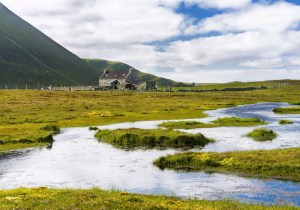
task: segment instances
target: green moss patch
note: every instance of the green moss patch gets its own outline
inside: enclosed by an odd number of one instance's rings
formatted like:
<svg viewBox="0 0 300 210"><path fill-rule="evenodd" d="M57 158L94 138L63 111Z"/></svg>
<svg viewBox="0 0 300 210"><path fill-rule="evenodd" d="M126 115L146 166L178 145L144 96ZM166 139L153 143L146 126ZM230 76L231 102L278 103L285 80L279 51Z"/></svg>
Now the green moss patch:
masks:
<svg viewBox="0 0 300 210"><path fill-rule="evenodd" d="M256 141L270 141L276 138L277 136L277 135L274 131L263 128L258 128L260 129L256 129L246 135L247 137L251 137L252 138Z"/></svg>
<svg viewBox="0 0 300 210"><path fill-rule="evenodd" d="M208 128L219 127L216 125L212 124L208 124L200 122L194 121L179 121L175 122L168 122L162 123L158 126L172 129L187 129L204 128Z"/></svg>
<svg viewBox="0 0 300 210"><path fill-rule="evenodd" d="M162 169L166 168L179 170L200 171L225 172L233 172L248 176L267 178L274 178L278 179L300 181L300 148L293 149L271 150L250 151L219 153L182 153L159 158L153 163Z"/></svg>
<svg viewBox="0 0 300 210"><path fill-rule="evenodd" d="M125 148L137 148L141 147L152 148L186 148L203 147L210 142L213 142L213 140L207 138L201 134L189 134L182 132L170 130L156 129L119 129L117 130L101 130L97 132L95 136L100 140L98 141L106 142L118 147Z"/></svg>
<svg viewBox="0 0 300 210"><path fill-rule="evenodd" d="M229 118L219 118L212 122L220 126L224 126L228 127L235 126L241 127L254 126L263 125L267 123L257 118L245 118L231 117Z"/></svg>

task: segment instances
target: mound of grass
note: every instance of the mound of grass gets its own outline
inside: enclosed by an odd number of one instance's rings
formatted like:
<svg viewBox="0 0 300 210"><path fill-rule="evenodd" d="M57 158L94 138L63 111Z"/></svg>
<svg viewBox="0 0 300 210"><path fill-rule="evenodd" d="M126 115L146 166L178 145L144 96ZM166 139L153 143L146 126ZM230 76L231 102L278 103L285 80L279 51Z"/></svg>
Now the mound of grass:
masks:
<svg viewBox="0 0 300 210"><path fill-rule="evenodd" d="M212 124L206 124L201 122L195 121L178 121L176 122L167 122L159 124L160 127L163 127L171 129L186 129L203 128L210 128L217 127L216 125Z"/></svg>
<svg viewBox="0 0 300 210"><path fill-rule="evenodd" d="M252 126L263 125L267 123L257 118L242 118L234 117L230 117L228 118L218 118L218 119L213 121L213 123L217 124L219 126L224 126L229 127L234 126L243 127Z"/></svg>
<svg viewBox="0 0 300 210"><path fill-rule="evenodd" d="M261 210L267 209L278 210L290 210L297 209L296 207L288 206L261 206L253 204L243 204L238 202L226 200L224 201L211 201L191 199L181 199L173 197L161 196L141 195L115 191L106 191L94 188L89 190L53 189L41 188L27 189L4 190L0 191L0 209L87 209L91 210L108 209L131 209L135 210L148 209L154 210L158 209L165 210L169 209L171 210L175 209L186 210L192 209L199 210L208 209L215 210L228 209Z"/></svg>
<svg viewBox="0 0 300 210"><path fill-rule="evenodd" d="M300 181L300 148L295 148L293 149L269 150L235 152L219 153L183 153L162 157L154 161L155 165L162 169L167 168L171 169L196 171L229 172L239 173L245 176L249 176L267 178L274 178L278 179Z"/></svg>
<svg viewBox="0 0 300 210"><path fill-rule="evenodd" d="M300 114L300 106L295 106L297 107L291 107L277 108L273 109L273 112L279 114Z"/></svg>
<svg viewBox="0 0 300 210"><path fill-rule="evenodd" d="M263 128L258 128L260 129L256 129L246 135L247 136L252 138L256 141L270 141L276 138L277 136L277 135L274 131Z"/></svg>
<svg viewBox="0 0 300 210"><path fill-rule="evenodd" d="M209 143L213 141L213 140L207 138L201 134L189 134L182 132L170 130L154 129L148 129L150 130L142 129L137 129L129 129L107 130L101 130L96 133L95 137L101 141L106 142L118 147L125 148L137 148L141 147L152 148L156 147L159 148L185 148L202 147Z"/></svg>
<svg viewBox="0 0 300 210"><path fill-rule="evenodd" d="M283 125L288 124L293 124L294 122L290 120L281 120L280 119L279 124Z"/></svg>
<svg viewBox="0 0 300 210"><path fill-rule="evenodd" d="M92 131L97 131L99 129L96 127L91 126L90 128L89 126L89 130Z"/></svg>

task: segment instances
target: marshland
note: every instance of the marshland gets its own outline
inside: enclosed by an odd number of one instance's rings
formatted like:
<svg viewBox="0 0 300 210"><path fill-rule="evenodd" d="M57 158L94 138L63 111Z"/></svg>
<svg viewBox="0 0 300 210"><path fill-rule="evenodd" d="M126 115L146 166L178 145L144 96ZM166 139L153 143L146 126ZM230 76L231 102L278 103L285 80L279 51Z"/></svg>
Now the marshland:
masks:
<svg viewBox="0 0 300 210"><path fill-rule="evenodd" d="M223 92L193 92L189 93L175 92L168 93L160 92L148 92L144 93L112 91L100 92L66 92L17 90L13 91L0 91L1 102L0 149L3 153L0 157L1 170L0 181L0 208L36 207L42 208L46 205L56 205L59 209L72 204L78 208L98 208L99 201L107 203L107 208L117 208L122 205L128 208L175 208L190 209L204 208L222 209L232 207L247 209L265 209L269 205L280 205L274 209L291 209L299 207L299 174L300 167L299 146L300 132L299 128L300 118L298 114L274 113L273 109L294 107L298 105L290 105L299 99L300 84L296 83L288 87L278 87L270 89L238 92L233 91ZM175 139L179 136L200 136L209 141L196 146L183 144L179 147L174 142L161 145L160 136L171 137ZM256 129L267 129L277 134L272 141L256 141L246 135ZM114 140L133 131L134 139L127 138L125 146L119 142ZM280 124L280 120L293 121L293 124ZM52 136L53 140L42 141L46 136ZM79 198L86 202L70 202ZM204 199L208 201L198 201L193 198ZM62 198L67 195L71 200ZM104 190L92 189L96 187ZM30 100L36 101L33 105Z"/></svg>

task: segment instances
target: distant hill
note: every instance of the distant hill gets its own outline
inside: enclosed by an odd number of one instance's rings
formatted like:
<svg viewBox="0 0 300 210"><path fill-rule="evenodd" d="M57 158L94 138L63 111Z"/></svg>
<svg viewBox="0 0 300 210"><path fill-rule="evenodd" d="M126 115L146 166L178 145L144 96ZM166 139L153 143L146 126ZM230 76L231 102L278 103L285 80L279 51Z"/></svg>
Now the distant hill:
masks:
<svg viewBox="0 0 300 210"><path fill-rule="evenodd" d="M136 69L131 66L124 63L99 59L86 59L87 63L98 70L100 74L103 74L104 70L114 71L116 72L124 70L129 70L127 69L133 68L132 72L138 83L146 81L155 81L158 85L159 86L166 86L173 85L171 86L178 84L178 83L172 80L160 77L158 77L154 75L145 73L140 71Z"/></svg>
<svg viewBox="0 0 300 210"><path fill-rule="evenodd" d="M0 3L0 88L2 88L6 85L13 88L16 84L19 88L24 88L26 84L30 87L37 87L38 83L41 85L78 85L98 85L99 72L88 64L83 60L67 50L28 23L17 16Z"/></svg>

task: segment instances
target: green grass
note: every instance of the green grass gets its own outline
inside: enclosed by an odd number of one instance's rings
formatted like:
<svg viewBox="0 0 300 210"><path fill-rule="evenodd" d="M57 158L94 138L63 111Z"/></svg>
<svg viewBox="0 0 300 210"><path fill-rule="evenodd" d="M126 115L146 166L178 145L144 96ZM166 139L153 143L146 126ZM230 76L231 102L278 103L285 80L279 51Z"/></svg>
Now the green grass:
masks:
<svg viewBox="0 0 300 210"><path fill-rule="evenodd" d="M294 122L290 120L281 120L280 119L279 124L284 125L289 124L293 124Z"/></svg>
<svg viewBox="0 0 300 210"><path fill-rule="evenodd" d="M293 102L298 100L300 95L300 81L290 81L291 86L282 86L272 89L253 91L244 91L242 94L238 92L196 93L143 93L114 91L96 92L60 92L50 91L18 90L0 90L0 140L6 142L14 143L22 139L36 140L40 137L49 135L51 132L43 130L40 128L50 124L64 128L67 127L92 126L124 122L130 122L144 120L165 120L201 118L205 117L204 111L221 108L226 108L244 104L250 104L260 102ZM230 87L232 84L221 84L222 87Z"/></svg>
<svg viewBox="0 0 300 210"><path fill-rule="evenodd" d="M214 141L207 138L201 134L188 134L183 132L170 130L156 129L137 129L133 128L131 129L105 130L101 130L96 133L95 137L99 139L99 141L106 142L118 147L125 148L138 148L142 147L151 148L187 148L202 147L209 143Z"/></svg>
<svg viewBox="0 0 300 210"><path fill-rule="evenodd" d="M279 114L300 114L300 106L295 106L297 107L293 107L277 108L273 109L273 112Z"/></svg>
<svg viewBox="0 0 300 210"><path fill-rule="evenodd" d="M229 118L219 118L211 123L209 124L204 123L195 121L187 121L167 122L163 123L158 126L163 127L171 129L186 129L205 128L212 128L225 126L228 127L234 126L239 127L241 127L254 126L267 124L264 122L257 118L243 118L231 117Z"/></svg>
<svg viewBox="0 0 300 210"><path fill-rule="evenodd" d="M263 128L258 128L260 129L256 129L246 135L247 137L251 137L252 138L256 141L270 141L276 138L277 136L277 135L274 131Z"/></svg>
<svg viewBox="0 0 300 210"><path fill-rule="evenodd" d="M170 129L187 129L204 128L213 128L218 126L214 124L208 124L196 121L177 121L175 122L165 122L158 125L161 127L162 127Z"/></svg>
<svg viewBox="0 0 300 210"><path fill-rule="evenodd" d="M0 191L0 210L13 209L84 209L88 210L111 209L113 210L118 209L148 210L149 209L154 210L158 209L163 210L172 209L181 210L221 210L225 209L238 210L242 209L249 210L291 210L298 209L300 208L289 206L263 206L251 204L243 204L238 202L226 200L227 201L211 201L190 199L184 200L175 197L159 196L141 195L115 191L106 191L98 189L80 190L74 190L66 189L62 190L41 188L37 188L33 189L20 189Z"/></svg>
<svg viewBox="0 0 300 210"><path fill-rule="evenodd" d="M267 123L257 118L245 118L231 117L229 118L219 118L216 120L212 122L216 124L219 126L224 126L228 127L235 126L241 127L254 126L263 125Z"/></svg>
<svg viewBox="0 0 300 210"><path fill-rule="evenodd" d="M178 170L201 171L213 172L234 173L246 176L264 178L270 178L287 180L300 181L300 148L295 148L293 149L269 150L236 152L218 153L181 153L160 158L154 161L154 164L162 169L166 168Z"/></svg>

